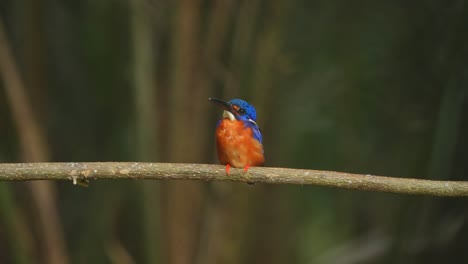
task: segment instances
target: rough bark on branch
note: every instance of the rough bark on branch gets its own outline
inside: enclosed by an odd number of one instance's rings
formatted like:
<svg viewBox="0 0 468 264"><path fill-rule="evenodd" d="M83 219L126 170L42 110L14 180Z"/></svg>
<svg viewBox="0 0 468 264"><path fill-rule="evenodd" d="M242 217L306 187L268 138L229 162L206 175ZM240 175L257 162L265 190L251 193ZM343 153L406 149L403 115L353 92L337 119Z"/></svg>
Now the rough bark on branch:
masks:
<svg viewBox="0 0 468 264"><path fill-rule="evenodd" d="M468 196L468 181L438 181L418 179L377 176L366 174L355 174L340 172L282 168L260 167L251 167L246 175L242 169L232 168L229 176L224 170L224 166L203 164L167 163L112 162L67 162L65 163L10 163L0 164L0 180L5 181L44 180L70 180L76 183L77 180L109 179L142 179L177 180L229 181L256 183L313 185L359 190L418 195L443 196Z"/></svg>

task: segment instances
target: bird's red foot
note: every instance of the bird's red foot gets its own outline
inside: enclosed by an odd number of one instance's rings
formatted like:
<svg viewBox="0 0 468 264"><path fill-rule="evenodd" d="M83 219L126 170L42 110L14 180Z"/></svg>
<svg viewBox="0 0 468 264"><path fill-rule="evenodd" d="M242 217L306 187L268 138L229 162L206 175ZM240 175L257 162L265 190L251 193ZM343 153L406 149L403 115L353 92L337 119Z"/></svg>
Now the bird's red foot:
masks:
<svg viewBox="0 0 468 264"><path fill-rule="evenodd" d="M250 166L249 164L245 166L243 171L244 171L245 174L248 170Z"/></svg>
<svg viewBox="0 0 468 264"><path fill-rule="evenodd" d="M230 175L230 168L231 168L230 164L226 164L226 166L225 170L227 175Z"/></svg>

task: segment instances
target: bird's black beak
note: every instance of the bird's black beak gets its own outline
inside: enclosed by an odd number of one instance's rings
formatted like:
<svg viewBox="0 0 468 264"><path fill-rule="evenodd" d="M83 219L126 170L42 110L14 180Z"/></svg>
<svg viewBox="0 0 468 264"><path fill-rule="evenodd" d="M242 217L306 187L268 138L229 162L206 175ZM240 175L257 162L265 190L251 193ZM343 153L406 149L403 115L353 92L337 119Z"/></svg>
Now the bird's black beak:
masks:
<svg viewBox="0 0 468 264"><path fill-rule="evenodd" d="M225 101L214 98L208 98L211 102L217 105L223 109L230 112L230 113L234 114L234 112L232 106L232 105Z"/></svg>

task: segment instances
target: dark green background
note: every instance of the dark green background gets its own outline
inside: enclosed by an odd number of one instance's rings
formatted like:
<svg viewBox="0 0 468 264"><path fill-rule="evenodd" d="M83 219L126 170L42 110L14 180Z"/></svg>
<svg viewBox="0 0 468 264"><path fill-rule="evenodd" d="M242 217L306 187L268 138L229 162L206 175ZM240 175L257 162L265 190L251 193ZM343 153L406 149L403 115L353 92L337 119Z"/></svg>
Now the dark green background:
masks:
<svg viewBox="0 0 468 264"><path fill-rule="evenodd" d="M468 3L464 1L409 1L265 0L188 0L170 1L86 0L1 0L0 13L27 96L27 107L31 108L45 142L39 155L31 157L34 146L24 143L11 99L5 92L6 82L0 82L0 162L43 161L135 161L215 163L214 128L222 112L208 102L207 97L244 98L257 107L259 124L263 132L267 166L331 170L392 176L466 181L468 166L468 114ZM0 183L0 263L9 263L284 263L468 263L468 199L421 197L303 186L274 186L257 184L133 181L97 181L85 189L68 182L31 184L27 183Z"/></svg>

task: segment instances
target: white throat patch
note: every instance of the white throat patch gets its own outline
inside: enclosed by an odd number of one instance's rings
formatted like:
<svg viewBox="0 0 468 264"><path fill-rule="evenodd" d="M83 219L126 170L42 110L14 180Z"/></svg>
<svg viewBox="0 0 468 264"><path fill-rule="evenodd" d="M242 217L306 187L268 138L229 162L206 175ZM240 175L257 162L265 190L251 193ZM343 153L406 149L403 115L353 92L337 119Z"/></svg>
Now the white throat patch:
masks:
<svg viewBox="0 0 468 264"><path fill-rule="evenodd" d="M228 118L232 121L236 120L235 119L235 117L231 112L224 110L223 113L223 118Z"/></svg>

